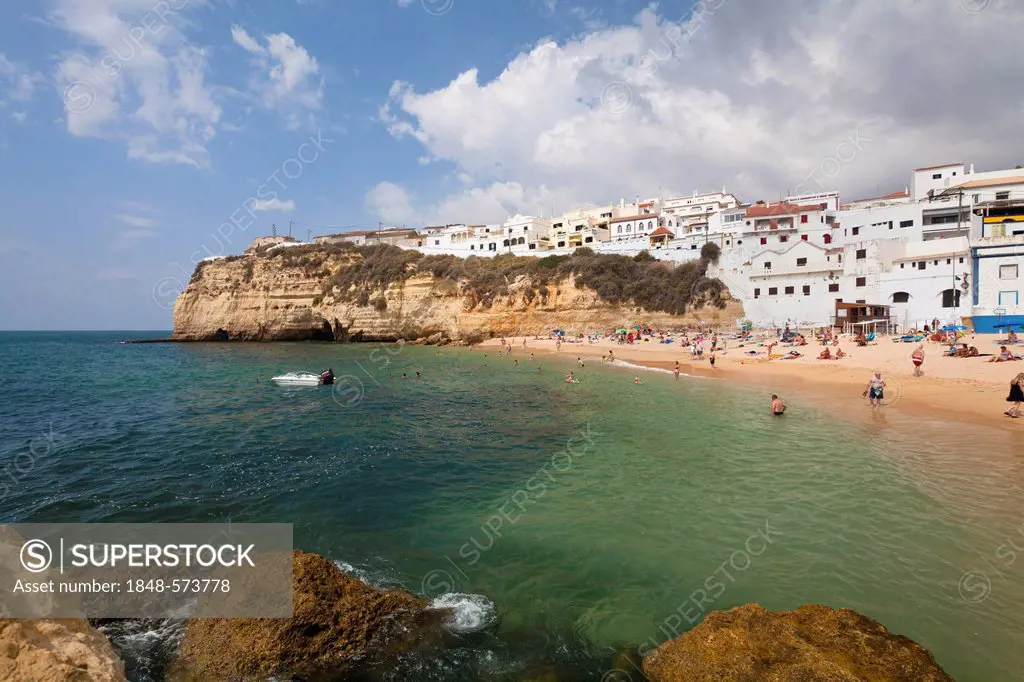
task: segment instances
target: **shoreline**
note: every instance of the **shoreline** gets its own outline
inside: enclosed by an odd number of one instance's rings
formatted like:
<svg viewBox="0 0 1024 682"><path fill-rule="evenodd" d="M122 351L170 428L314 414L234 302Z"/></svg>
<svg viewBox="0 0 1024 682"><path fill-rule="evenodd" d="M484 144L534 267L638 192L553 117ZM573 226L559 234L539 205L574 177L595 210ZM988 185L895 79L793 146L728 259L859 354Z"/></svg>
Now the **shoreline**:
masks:
<svg viewBox="0 0 1024 682"><path fill-rule="evenodd" d="M862 412L867 416L875 411L861 395L875 369L880 370L887 385L881 411L925 415L945 421L992 427L1011 433L1024 433L1024 416L1016 420L1002 414L1010 405L1005 401L1011 379L1024 370L1024 361L1005 363L988 363L986 358L949 358L940 356L943 344L925 343L926 358L922 377L913 377L909 356L918 344L894 343L886 337L871 346L858 348L851 343L840 344L849 355L840 361L815 360L821 345L812 343L799 349L812 357L784 360L744 355L750 349L765 350L752 341L741 347L731 338L725 353L716 353L716 367L712 370L705 354L704 360L690 360L687 347L655 342L627 345L606 340L581 344L564 342L559 352L553 340L526 337L527 351L575 358L582 356L605 356L610 349L616 359L649 368L672 371L677 360L682 375L738 382L764 388L766 392L766 410L770 393L778 393L785 401L789 392L816 399L821 407L848 419ZM985 350L993 347L980 335L967 343ZM513 345L513 353L521 355L523 337L507 337ZM482 347L501 347L500 339L490 339L478 345Z"/></svg>

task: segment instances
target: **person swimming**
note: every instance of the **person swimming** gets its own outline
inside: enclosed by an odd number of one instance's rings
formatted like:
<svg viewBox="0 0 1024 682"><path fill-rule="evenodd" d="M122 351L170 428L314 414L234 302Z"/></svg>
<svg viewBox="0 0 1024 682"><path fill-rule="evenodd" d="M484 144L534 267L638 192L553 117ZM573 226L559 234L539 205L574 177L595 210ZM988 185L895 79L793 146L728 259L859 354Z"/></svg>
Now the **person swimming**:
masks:
<svg viewBox="0 0 1024 682"><path fill-rule="evenodd" d="M578 381L575 377L572 371L566 376L565 381L568 383L578 383Z"/></svg>
<svg viewBox="0 0 1024 682"><path fill-rule="evenodd" d="M639 377L634 377L634 384L636 384L638 385L642 383Z"/></svg>

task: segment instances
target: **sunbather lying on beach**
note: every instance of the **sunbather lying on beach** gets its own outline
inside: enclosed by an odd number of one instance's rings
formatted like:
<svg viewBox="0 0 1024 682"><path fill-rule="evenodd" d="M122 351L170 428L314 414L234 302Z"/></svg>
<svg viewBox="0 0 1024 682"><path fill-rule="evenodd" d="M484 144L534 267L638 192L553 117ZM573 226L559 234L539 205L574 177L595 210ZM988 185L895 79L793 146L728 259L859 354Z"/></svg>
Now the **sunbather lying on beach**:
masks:
<svg viewBox="0 0 1024 682"><path fill-rule="evenodd" d="M1000 354L996 357L989 360L989 362L1001 362L1021 360L1021 358L1011 353L1005 345L1000 347Z"/></svg>

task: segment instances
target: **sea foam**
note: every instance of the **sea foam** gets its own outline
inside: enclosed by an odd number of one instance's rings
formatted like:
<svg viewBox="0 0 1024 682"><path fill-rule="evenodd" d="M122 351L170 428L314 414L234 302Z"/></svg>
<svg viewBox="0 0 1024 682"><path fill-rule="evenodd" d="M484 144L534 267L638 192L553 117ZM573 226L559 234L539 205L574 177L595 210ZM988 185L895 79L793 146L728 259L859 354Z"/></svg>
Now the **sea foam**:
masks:
<svg viewBox="0 0 1024 682"><path fill-rule="evenodd" d="M492 625L498 619L494 603L482 595L458 593L447 593L432 600L430 607L434 609L446 609L452 611L444 623L444 627L451 632L461 634L480 631Z"/></svg>

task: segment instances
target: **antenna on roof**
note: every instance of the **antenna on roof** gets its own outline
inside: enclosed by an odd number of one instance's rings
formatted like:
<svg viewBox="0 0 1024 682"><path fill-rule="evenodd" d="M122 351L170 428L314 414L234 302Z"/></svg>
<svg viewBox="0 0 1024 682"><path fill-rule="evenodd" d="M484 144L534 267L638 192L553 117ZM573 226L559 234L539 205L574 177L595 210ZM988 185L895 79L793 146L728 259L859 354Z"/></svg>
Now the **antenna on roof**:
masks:
<svg viewBox="0 0 1024 682"><path fill-rule="evenodd" d="M276 229L276 224L272 224L272 236L276 237L277 236Z"/></svg>

